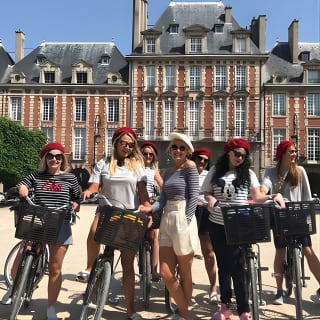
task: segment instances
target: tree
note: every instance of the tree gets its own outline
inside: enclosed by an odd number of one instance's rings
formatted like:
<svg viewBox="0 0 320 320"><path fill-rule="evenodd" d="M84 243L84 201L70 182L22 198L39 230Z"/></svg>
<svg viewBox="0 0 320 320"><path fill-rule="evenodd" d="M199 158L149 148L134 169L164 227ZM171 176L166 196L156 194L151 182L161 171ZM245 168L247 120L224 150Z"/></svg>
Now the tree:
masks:
<svg viewBox="0 0 320 320"><path fill-rule="evenodd" d="M39 153L43 145L47 142L47 138L43 132L39 130L35 131L31 131L27 129L20 124L4 117L0 117L0 180L4 185L5 190L10 187L13 186L21 179L25 176L38 168L39 158Z"/></svg>

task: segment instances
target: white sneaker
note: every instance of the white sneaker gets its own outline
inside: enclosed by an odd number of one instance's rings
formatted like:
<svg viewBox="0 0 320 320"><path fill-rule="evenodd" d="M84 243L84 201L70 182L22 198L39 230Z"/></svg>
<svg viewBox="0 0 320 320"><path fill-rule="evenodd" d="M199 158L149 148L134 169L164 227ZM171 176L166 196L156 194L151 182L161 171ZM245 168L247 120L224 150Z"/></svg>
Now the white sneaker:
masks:
<svg viewBox="0 0 320 320"><path fill-rule="evenodd" d="M9 285L9 286L7 290L7 291L2 298L1 303L4 305L8 305L12 304L12 300L11 295L12 295L13 285Z"/></svg>
<svg viewBox="0 0 320 320"><path fill-rule="evenodd" d="M210 304L217 305L219 301L218 300L218 294L215 290L214 292L210 292L209 295L209 302Z"/></svg>
<svg viewBox="0 0 320 320"><path fill-rule="evenodd" d="M47 308L47 320L59 320L59 318L57 317L55 308L52 304L51 306Z"/></svg>
<svg viewBox="0 0 320 320"><path fill-rule="evenodd" d="M129 320L143 320L143 319L140 314L136 313L132 314L128 319Z"/></svg>

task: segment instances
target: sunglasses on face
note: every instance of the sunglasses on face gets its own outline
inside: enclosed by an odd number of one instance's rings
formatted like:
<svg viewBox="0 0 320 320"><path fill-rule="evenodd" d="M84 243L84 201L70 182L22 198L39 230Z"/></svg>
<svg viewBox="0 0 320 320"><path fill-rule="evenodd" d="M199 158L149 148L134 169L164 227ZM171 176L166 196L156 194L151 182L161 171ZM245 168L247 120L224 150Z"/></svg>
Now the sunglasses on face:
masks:
<svg viewBox="0 0 320 320"><path fill-rule="evenodd" d="M245 159L247 155L235 150L232 150L234 154L234 155L236 158L240 158Z"/></svg>
<svg viewBox="0 0 320 320"><path fill-rule="evenodd" d="M153 153L151 153L143 152L143 156L146 157L151 156L149 157L153 157Z"/></svg>
<svg viewBox="0 0 320 320"><path fill-rule="evenodd" d="M122 147L126 147L130 149L133 149L135 145L135 143L133 142L131 143L121 140L119 142Z"/></svg>
<svg viewBox="0 0 320 320"><path fill-rule="evenodd" d="M209 160L199 155L196 157L196 160L200 161L204 161L206 164L208 161Z"/></svg>
<svg viewBox="0 0 320 320"><path fill-rule="evenodd" d="M298 152L298 150L288 150L288 153L291 155L299 153Z"/></svg>
<svg viewBox="0 0 320 320"><path fill-rule="evenodd" d="M46 155L46 159L51 160L56 159L54 160L61 161L63 160L63 154L57 154L47 153Z"/></svg>
<svg viewBox="0 0 320 320"><path fill-rule="evenodd" d="M175 151L180 150L182 152L183 152L187 149L186 148L185 146L178 146L174 144L172 146L171 144L171 149Z"/></svg>

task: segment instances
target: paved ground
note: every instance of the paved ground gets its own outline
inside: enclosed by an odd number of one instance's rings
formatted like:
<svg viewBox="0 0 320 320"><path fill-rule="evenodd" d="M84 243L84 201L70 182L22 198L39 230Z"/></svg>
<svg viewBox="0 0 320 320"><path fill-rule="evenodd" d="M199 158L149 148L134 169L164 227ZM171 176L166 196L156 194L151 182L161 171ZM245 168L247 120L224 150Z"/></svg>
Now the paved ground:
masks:
<svg viewBox="0 0 320 320"><path fill-rule="evenodd" d="M83 206L80 214L81 218L73 229L74 235L74 244L67 254L64 265L64 272L62 288L57 306L58 315L62 319L75 320L79 319L82 302L82 294L85 289L85 285L74 281L76 273L85 266L86 256L86 249L85 245L88 229L91 222L95 206ZM270 304L275 290L275 280L271 277L274 252L272 243L261 244L261 258L263 266L268 266L270 270L263 273L263 296L267 303L265 307L261 307L261 320L270 319L294 319L295 310L294 305L294 299L290 298L284 306L275 306ZM194 296L197 303L193 308L196 315L201 319L210 319L212 313L218 308L207 303L208 282L202 260L194 260L193 268ZM3 275L3 265L9 250L18 240L14 238L13 216L7 208L1 208L0 213L0 232L1 236L0 257L0 298L5 293L6 287ZM136 303L137 310L146 319L170 319L164 305L164 287L163 282L153 285L151 293L151 301L149 311L144 311L137 276ZM39 288L35 291L30 308L22 310L18 319L46 320L46 295L47 277L45 277L40 284ZM121 270L119 264L115 270L112 288L112 293L120 297L120 303L116 306L106 306L103 319L126 319L123 295L121 287ZM318 285L312 276L307 283L307 288L303 289L304 309L305 319L320 319L320 303L315 300L315 293ZM0 320L9 319L11 307L0 305ZM313 238L313 245L316 252L320 255L320 236L316 234ZM239 319L236 315L232 319ZM320 227L318 216L318 226Z"/></svg>

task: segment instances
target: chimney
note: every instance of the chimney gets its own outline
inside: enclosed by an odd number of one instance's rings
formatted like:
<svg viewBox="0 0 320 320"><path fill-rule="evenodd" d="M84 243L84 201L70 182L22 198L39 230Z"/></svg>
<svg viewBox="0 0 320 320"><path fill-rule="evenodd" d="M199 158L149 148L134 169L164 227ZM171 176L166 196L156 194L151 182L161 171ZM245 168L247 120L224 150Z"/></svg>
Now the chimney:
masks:
<svg viewBox="0 0 320 320"><path fill-rule="evenodd" d="M141 32L146 30L147 28L147 12L148 0L134 0L133 7L133 26L132 31L133 29L132 40L132 53L134 50L139 44L142 41L142 37Z"/></svg>
<svg viewBox="0 0 320 320"><path fill-rule="evenodd" d="M294 19L296 20L293 20L288 29L288 42L291 55L292 62L293 64L297 64L298 62L298 53L299 55L298 48L298 20Z"/></svg>
<svg viewBox="0 0 320 320"><path fill-rule="evenodd" d="M232 7L228 6L226 7L225 8L225 23L232 23L232 17L231 15Z"/></svg>
<svg viewBox="0 0 320 320"><path fill-rule="evenodd" d="M250 26L251 32L251 38L253 42L254 42L261 52L261 53L265 53L266 51L266 16L264 15L260 15L257 19L253 18L251 22L251 28Z"/></svg>
<svg viewBox="0 0 320 320"><path fill-rule="evenodd" d="M20 60L24 58L24 46L25 36L23 32L19 30L20 31L16 31L15 46L15 63L19 62Z"/></svg>

